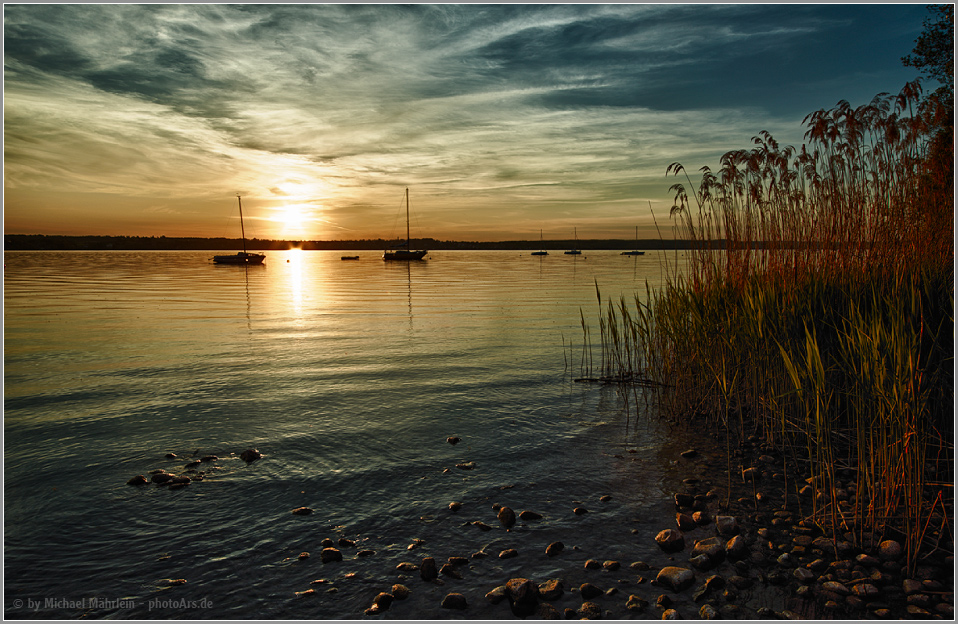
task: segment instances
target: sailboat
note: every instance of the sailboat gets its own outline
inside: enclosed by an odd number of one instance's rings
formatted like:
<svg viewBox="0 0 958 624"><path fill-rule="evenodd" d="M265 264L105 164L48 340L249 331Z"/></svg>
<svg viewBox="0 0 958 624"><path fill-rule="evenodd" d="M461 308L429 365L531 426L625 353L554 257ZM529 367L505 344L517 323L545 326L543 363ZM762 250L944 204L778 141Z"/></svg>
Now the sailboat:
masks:
<svg viewBox="0 0 958 624"><path fill-rule="evenodd" d="M248 253L246 247L245 228L243 222L241 196L237 194L243 241L243 251L233 255L215 255L213 258L214 263L220 264L241 265L262 265L265 259L265 254Z"/></svg>
<svg viewBox="0 0 958 624"><path fill-rule="evenodd" d="M646 254L644 251L632 250L634 251L626 251L621 253L620 255L627 256L638 256ZM638 238L637 235L637 225L635 229L635 233L636 247L637 245Z"/></svg>
<svg viewBox="0 0 958 624"><path fill-rule="evenodd" d="M574 244L573 249L568 251L563 252L566 255L581 255L581 251L575 248L577 245ZM574 233L575 241L577 244L577 233L575 228L574 227Z"/></svg>
<svg viewBox="0 0 958 624"><path fill-rule="evenodd" d="M405 190L406 216L407 236L405 243L405 249L400 249L397 247L403 247L402 243L393 248L385 250L383 256L383 260L388 261L402 261L421 260L429 252L426 250L411 250L410 243L409 216L409 192L407 187Z"/></svg>
<svg viewBox="0 0 958 624"><path fill-rule="evenodd" d="M543 249L539 249L541 250L540 251L532 252L531 255L536 256L544 256L548 255L548 252ZM542 231L540 228L540 248L542 247L543 240L542 239Z"/></svg>

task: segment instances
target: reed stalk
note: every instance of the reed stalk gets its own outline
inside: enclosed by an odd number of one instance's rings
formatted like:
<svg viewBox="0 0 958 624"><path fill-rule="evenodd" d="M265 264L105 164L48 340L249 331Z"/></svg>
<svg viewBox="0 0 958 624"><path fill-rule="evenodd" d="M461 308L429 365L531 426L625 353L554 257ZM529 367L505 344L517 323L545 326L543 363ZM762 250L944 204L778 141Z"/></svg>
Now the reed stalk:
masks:
<svg viewBox="0 0 958 624"><path fill-rule="evenodd" d="M835 537L851 532L862 541L893 529L903 533L910 566L930 547L944 548L942 531L951 529L954 508L953 435L954 246L951 171L927 155L935 129L934 101L918 106L920 87L912 82L897 96L882 94L857 109L845 102L805 117L807 145L782 147L765 131L754 139L755 148L725 153L718 174L703 166L697 189L683 166L674 162L667 171L686 180L672 186L675 199L672 211L683 237L694 243L688 268L629 307L624 300L603 304L598 288L602 375L612 378L649 380L660 409L668 418L702 422L741 438L757 434L767 443L787 450L807 469L808 479L818 490L810 511L812 519ZM838 493L851 484L855 492L847 501ZM583 314L583 331L592 346Z"/></svg>

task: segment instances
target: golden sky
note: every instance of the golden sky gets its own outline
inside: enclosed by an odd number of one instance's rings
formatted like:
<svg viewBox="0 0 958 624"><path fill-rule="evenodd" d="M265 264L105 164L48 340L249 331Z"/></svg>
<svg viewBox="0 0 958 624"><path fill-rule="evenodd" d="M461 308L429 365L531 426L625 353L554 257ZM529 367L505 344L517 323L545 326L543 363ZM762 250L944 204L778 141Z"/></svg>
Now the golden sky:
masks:
<svg viewBox="0 0 958 624"><path fill-rule="evenodd" d="M239 236L235 195L242 194L249 237L319 240L395 237L404 188L410 187L414 237L484 241L549 238L612 238L657 237L651 213L670 236L668 164L679 161L692 173L730 150L750 147L752 137L767 129L783 144L801 145L804 115L845 99L858 106L881 92L896 92L917 73L899 62L912 49L926 13L922 5L64 5L5 5L4 232L8 233L197 236Z"/></svg>

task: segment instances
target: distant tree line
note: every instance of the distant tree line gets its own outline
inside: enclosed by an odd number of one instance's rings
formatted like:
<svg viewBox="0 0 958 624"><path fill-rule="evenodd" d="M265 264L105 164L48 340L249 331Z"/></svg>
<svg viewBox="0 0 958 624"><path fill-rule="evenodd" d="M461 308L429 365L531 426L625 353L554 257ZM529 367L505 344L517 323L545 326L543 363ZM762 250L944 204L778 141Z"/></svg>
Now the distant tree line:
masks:
<svg viewBox="0 0 958 624"><path fill-rule="evenodd" d="M5 251L50 250L88 250L97 251L120 250L236 250L242 248L242 240L232 238L109 236L75 236L7 234L3 237ZM594 240L501 241L495 242L447 241L426 238L412 240L411 245L415 248L434 250L530 250L544 249L560 251L575 248L586 250L640 250L687 249L692 247L690 241L657 239L639 240L598 239ZM307 250L380 250L395 245L395 240L374 239L321 241L269 240L255 238L247 240L246 247L250 250L286 250L296 248ZM721 248L724 241L716 241L714 248Z"/></svg>

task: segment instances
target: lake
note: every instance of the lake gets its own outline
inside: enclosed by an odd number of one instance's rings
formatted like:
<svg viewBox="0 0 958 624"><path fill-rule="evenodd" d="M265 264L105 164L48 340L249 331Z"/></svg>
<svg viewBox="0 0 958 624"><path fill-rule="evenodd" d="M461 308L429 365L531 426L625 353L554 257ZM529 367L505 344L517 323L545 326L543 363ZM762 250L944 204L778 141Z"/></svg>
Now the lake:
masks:
<svg viewBox="0 0 958 624"><path fill-rule="evenodd" d="M605 298L631 297L662 280L665 251L630 258L611 251L533 257L526 252L440 251L419 263L383 263L378 252L359 252L360 260L342 261L340 252L269 252L263 267L235 267L210 264L211 252L16 252L4 254L5 616L13 618L168 618L357 619L378 593L401 581L413 591L408 600L394 602L386 618L510 618L508 607L484 601L483 594L517 574L540 582L561 576L571 586L588 558L668 564L651 537L675 524L670 495L683 475L672 474L678 444L663 426L635 414L635 399L614 386L577 383L582 339L580 309L590 323L597 315L596 284ZM472 558L442 586L396 570L401 562L419 563L424 556ZM193 468L206 474L183 488L126 485L131 477L158 469L187 475L185 465L210 454L219 457ZM495 503L543 515L507 531L496 521ZM448 591L461 591L471 605L465 613L439 607ZM345 561L322 564L319 556L324 537L336 541ZM561 557L545 557L545 546L560 539L567 548ZM247 465L238 455L252 446L264 457ZM506 547L519 551L513 560L496 557ZM300 505L313 509L311 516L290 513Z"/></svg>

